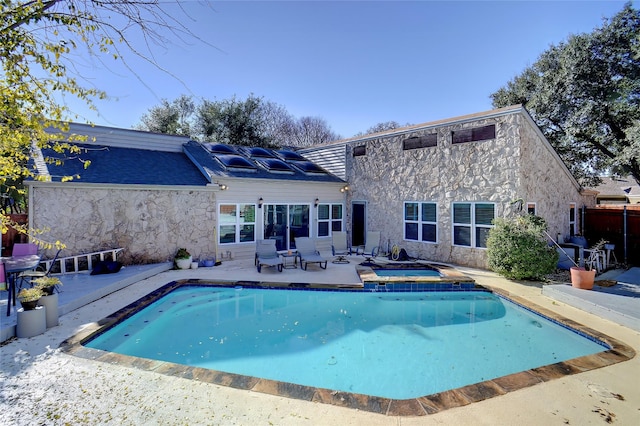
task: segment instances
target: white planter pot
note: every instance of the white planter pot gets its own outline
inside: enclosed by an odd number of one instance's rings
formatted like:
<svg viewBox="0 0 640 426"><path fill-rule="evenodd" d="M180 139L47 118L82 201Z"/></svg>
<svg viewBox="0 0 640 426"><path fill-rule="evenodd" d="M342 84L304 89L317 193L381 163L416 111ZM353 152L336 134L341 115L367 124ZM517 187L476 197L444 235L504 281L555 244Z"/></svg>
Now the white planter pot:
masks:
<svg viewBox="0 0 640 426"><path fill-rule="evenodd" d="M39 306L35 309L31 310L18 309L17 314L17 319L16 334L18 338L26 338L35 336L44 333L46 330L46 308L43 306Z"/></svg>
<svg viewBox="0 0 640 426"><path fill-rule="evenodd" d="M192 261L192 257L190 256L189 258L181 259L176 259L175 262L178 269L189 269L191 266Z"/></svg>
<svg viewBox="0 0 640 426"><path fill-rule="evenodd" d="M59 325L58 297L58 293L54 293L54 294L46 296L41 297L38 303L41 307L42 306L46 307L46 324L47 328Z"/></svg>

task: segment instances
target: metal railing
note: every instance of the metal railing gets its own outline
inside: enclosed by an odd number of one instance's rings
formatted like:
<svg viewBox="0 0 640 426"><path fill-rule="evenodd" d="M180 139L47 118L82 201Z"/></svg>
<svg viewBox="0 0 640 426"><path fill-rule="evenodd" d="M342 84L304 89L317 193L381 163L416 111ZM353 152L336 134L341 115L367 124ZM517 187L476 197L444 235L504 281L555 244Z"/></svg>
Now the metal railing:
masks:
<svg viewBox="0 0 640 426"><path fill-rule="evenodd" d="M58 274L76 273L85 270L91 271L93 268L93 263L96 261L103 261L107 260L116 261L117 254L124 250L123 248L114 248L116 249L111 249L76 255L72 256L60 257L55 259L55 263L59 265L57 269L55 265L51 273ZM44 264L44 269L48 271L54 261L52 258L51 260L43 260L40 265Z"/></svg>

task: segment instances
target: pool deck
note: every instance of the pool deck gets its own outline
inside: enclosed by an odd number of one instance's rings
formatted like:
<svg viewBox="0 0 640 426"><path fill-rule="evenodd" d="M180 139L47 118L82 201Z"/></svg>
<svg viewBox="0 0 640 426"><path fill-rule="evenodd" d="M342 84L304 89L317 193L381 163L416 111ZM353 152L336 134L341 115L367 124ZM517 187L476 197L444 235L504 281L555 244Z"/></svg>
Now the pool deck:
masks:
<svg viewBox="0 0 640 426"><path fill-rule="evenodd" d="M86 274L64 283L60 296L61 324L34 338L8 340L0 349L0 377L2 381L0 407L8 424L114 423L119 424L281 424L285 425L348 424L467 424L579 424L600 423L609 419L618 424L636 424L640 418L640 390L637 385L637 373L640 369L639 357L613 365L559 378L472 404L461 402L459 406L424 417L389 416L353 409L243 390L72 356L57 349L63 341L152 291L172 281L187 279L206 279L328 284L337 282L354 286L361 284L353 261L346 265L329 264L328 271L310 267L308 271L293 268L280 273L268 267L259 275L250 261L226 261L219 266L185 271L165 270L167 265L126 268L118 274L92 277ZM640 353L640 332L630 326L639 324L640 309L631 308L629 325L621 325L616 316L595 315L568 301L561 301L545 295L540 284L508 281L490 272L465 268L456 268L478 282L523 299L619 340ZM576 298L598 306L611 293L577 290ZM3 331L9 324L4 303L0 305ZM135 282L124 285L124 273L133 274ZM622 302L607 310L620 314ZM621 295L625 301L638 298ZM122 289L114 290L114 285L122 285ZM94 300L89 294L100 295Z"/></svg>

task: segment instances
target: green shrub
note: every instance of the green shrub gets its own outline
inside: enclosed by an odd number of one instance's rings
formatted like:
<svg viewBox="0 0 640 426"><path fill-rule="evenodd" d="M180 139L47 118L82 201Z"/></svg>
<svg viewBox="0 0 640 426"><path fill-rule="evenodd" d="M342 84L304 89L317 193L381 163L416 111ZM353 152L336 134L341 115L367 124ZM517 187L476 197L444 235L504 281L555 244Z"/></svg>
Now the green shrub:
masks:
<svg viewBox="0 0 640 426"><path fill-rule="evenodd" d="M534 280L543 278L547 274L552 273L556 268L559 256L555 248L548 245L544 234L547 229L546 221L538 216L528 214L507 219L499 218L494 221L494 227L490 230L487 242L488 264L492 270L509 279L530 279Z"/></svg>

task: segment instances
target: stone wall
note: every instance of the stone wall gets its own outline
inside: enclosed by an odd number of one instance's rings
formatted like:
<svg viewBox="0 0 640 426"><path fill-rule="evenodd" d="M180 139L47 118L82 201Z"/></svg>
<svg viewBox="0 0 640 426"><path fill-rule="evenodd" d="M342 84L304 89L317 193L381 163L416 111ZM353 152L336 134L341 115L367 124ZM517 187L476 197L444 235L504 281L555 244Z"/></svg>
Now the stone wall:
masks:
<svg viewBox="0 0 640 426"><path fill-rule="evenodd" d="M569 212L571 202L576 204L576 234L580 229L580 216L578 210L583 206L593 206L596 198L581 195L575 186L575 182L567 177L568 171L559 166L558 158L554 151L550 150L548 145L538 130L527 124L525 117L519 116L522 123L519 127L522 144L521 172L522 176L521 181L523 185L521 192L525 202L536 202L536 213L546 219L549 230L549 234L555 238L558 233L565 239L569 237Z"/></svg>
<svg viewBox="0 0 640 426"><path fill-rule="evenodd" d="M562 227L564 218L568 221L568 199L578 202L578 192L561 170L562 166L553 160L550 155L537 145L542 145L534 130L522 132L529 124L519 112L496 117L458 123L444 124L440 126L362 142L354 141L351 146L366 145L366 155L353 157L350 149L347 155L347 170L350 187L349 201L367 201L367 230L381 230L383 252L394 243L406 249L410 255L419 258L476 267L486 267L486 249L454 247L452 243L452 218L451 207L453 202L493 202L496 207L496 217L507 216L514 213L516 206L512 202L520 198L526 200L533 196L541 209L541 213L557 227ZM403 240L403 205L405 201L437 202L438 232L437 244ZM496 124L496 139L452 145L452 131ZM437 146L403 151L402 144L405 138L429 134L437 132Z"/></svg>
<svg viewBox="0 0 640 426"><path fill-rule="evenodd" d="M213 232L216 222L215 193L210 191L182 190L103 189L55 186L43 188L36 186L29 189L33 207L30 212L32 226L39 229L51 229L42 238L53 241L59 240L67 246L61 256L79 254L104 249L120 247L125 249L120 258L126 263L146 263L171 261L178 247L187 247L194 258L212 255L215 251Z"/></svg>

